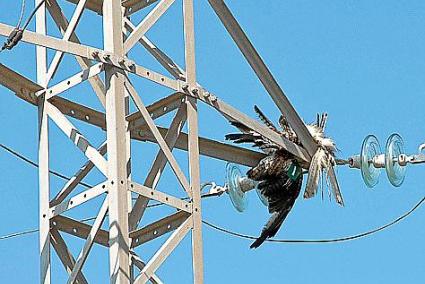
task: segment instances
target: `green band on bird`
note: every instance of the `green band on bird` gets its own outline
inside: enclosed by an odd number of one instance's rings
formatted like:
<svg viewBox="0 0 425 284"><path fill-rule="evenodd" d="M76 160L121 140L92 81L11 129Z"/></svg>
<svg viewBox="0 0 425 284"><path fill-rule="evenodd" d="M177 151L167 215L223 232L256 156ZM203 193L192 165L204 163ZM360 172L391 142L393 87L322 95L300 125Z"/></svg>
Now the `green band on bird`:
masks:
<svg viewBox="0 0 425 284"><path fill-rule="evenodd" d="M302 173L302 169L297 163L293 162L289 168L287 172L288 177L292 180L295 181Z"/></svg>

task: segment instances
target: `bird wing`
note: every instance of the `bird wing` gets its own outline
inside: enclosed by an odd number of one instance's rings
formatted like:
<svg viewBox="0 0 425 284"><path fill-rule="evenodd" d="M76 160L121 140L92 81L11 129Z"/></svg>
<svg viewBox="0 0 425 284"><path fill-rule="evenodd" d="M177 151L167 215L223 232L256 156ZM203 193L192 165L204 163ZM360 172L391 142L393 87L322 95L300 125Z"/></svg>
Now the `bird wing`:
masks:
<svg viewBox="0 0 425 284"><path fill-rule="evenodd" d="M261 181L278 178L279 177L286 174L292 163L292 160L289 154L283 150L278 150L272 154L267 156L260 160L258 164L254 167L250 169L247 173L248 178L257 181Z"/></svg>
<svg viewBox="0 0 425 284"><path fill-rule="evenodd" d="M269 201L269 212L273 214L263 228L261 234L253 244L251 244L250 248L257 248L268 238L275 236L291 210L296 200L300 193L302 184L302 174L297 179L293 180L286 175L282 175L281 177L265 180L258 185L261 192Z"/></svg>
<svg viewBox="0 0 425 284"><path fill-rule="evenodd" d="M270 154L279 149L280 147L276 144L254 131L247 127L243 124L238 122L231 121L231 124L239 129L243 133L232 133L225 136L226 139L238 144L243 143L252 143L254 147L261 149L265 154Z"/></svg>
<svg viewBox="0 0 425 284"><path fill-rule="evenodd" d="M262 121L265 125L267 125L270 129L275 131L278 132L277 128L276 127L264 114L259 108L257 105L254 105L254 109L258 116Z"/></svg>

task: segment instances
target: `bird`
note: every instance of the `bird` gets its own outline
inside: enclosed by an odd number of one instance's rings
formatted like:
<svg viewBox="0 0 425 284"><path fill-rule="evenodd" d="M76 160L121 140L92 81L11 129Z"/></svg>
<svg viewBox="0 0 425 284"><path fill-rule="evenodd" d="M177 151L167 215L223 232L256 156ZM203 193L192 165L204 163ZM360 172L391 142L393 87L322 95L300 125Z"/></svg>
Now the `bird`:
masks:
<svg viewBox="0 0 425 284"><path fill-rule="evenodd" d="M274 237L279 230L289 213L292 209L301 191L303 180L303 170L302 166L295 156L282 147L241 123L236 121L230 121L231 125L239 129L241 133L233 133L225 135L225 139L237 144L246 143L250 143L264 152L266 156L260 160L256 166L248 170L246 174L248 178L258 182L257 186L260 191L266 198L268 202L268 210L271 216L268 221L264 226L259 237L251 244L250 248L258 248L267 239ZM308 170L309 176L304 194L304 198L311 198L316 194L319 186L319 181L335 163L336 146L333 140L325 136L324 132L327 120L327 113L317 114L317 120L315 123L306 125L318 147L316 154L313 156ZM302 147L302 143L297 136L284 115L281 115L278 122L279 128L275 126L271 120L255 105L254 110L263 124L283 138L288 140ZM335 194L338 203L343 203L339 187Z"/></svg>

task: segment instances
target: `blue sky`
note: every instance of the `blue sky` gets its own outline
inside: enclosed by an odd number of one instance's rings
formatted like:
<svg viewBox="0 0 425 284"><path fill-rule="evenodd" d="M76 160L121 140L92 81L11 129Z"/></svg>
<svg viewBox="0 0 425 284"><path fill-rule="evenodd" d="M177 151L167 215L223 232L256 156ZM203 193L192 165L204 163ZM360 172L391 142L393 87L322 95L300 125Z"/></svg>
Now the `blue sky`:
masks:
<svg viewBox="0 0 425 284"><path fill-rule="evenodd" d="M342 158L359 152L362 140L367 134L376 134L383 148L390 133L398 132L405 138L407 153L416 153L418 145L425 142L424 108L425 78L425 1L262 1L241 1L227 0L228 4L291 101L306 122L314 121L316 112L329 112L327 133L336 140ZM423 283L425 267L423 260L425 229L422 222L423 208L416 213L396 226L370 237L348 243L309 245L267 243L257 250L250 250L248 241L230 237L204 226L205 283ZM373 190L366 188L358 171L342 167L337 170L346 204L345 209L319 197L309 200L298 199L277 238L331 238L363 232L388 222L410 209L423 195L422 179L424 166L408 167L405 183L398 189L392 188L383 172L379 183ZM196 41L198 77L201 84L224 100L253 117L253 104L257 105L275 121L280 114L205 0L196 2ZM3 221L0 227L0 235L38 227L37 171L1 150L0 155L0 215ZM13 96L7 89L0 87L0 142L10 146L34 160L37 156L37 110ZM38 237L34 235L0 241L0 279L5 283L35 283L38 278ZM244 214L236 213L226 196L203 201L204 219L242 233L258 234L268 217L267 212L254 193L250 193L249 207ZM147 35L183 66L184 58L180 0L176 2L170 10ZM52 123L51 150L53 168L71 176L85 159ZM186 239L158 272L165 283L191 283L190 237ZM14 68L29 78L35 79L35 48L22 42L14 50L0 54L0 62ZM224 135L233 130L223 118L205 105L200 105L200 134L223 142ZM107 283L108 256L105 249L95 247L87 262L85 273L90 283ZM133 142L133 178L141 183L157 150L154 145ZM93 12L86 12L77 31L84 44L102 47L100 19ZM223 183L225 163L202 157L201 164L202 181ZM88 85L81 85L63 95L95 108L101 109ZM138 79L135 83L146 104L166 95L169 91ZM16 23L20 7L19 1L2 1L0 21L12 25ZM67 55L53 82L58 82L79 71L74 59ZM179 196L183 194L168 168L158 187ZM131 52L131 56L140 64L165 73L140 47ZM100 199L70 213L73 218L91 217L99 210ZM103 133L88 126L74 122L97 146L105 137ZM64 283L66 275L53 252L53 276L57 283ZM164 209L151 209L144 220L145 224L172 211ZM143 258L148 259L164 238L138 250ZM75 255L79 254L83 242L64 235ZM175 151L183 169L187 172L187 159L183 152ZM95 171L86 181L95 184L103 180ZM52 177L52 191L57 191L64 182ZM72 12L73 5L63 4L68 17ZM54 26L49 23L49 34L59 36ZM158 121L166 127L170 116ZM131 19L137 24L142 14Z"/></svg>

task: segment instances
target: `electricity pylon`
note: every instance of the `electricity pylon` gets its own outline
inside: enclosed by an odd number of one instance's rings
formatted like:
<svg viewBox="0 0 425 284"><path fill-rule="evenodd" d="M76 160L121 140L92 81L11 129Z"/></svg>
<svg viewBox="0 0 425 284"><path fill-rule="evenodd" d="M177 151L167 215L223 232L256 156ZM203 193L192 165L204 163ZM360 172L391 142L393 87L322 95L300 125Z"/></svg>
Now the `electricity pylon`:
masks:
<svg viewBox="0 0 425 284"><path fill-rule="evenodd" d="M111 283L162 283L156 271L187 234L192 234L193 283L203 283L202 214L201 205L199 155L203 155L230 162L254 167L264 154L198 136L198 116L197 105L199 101L213 108L230 121L240 122L295 155L303 166L307 168L317 146L306 127L228 8L222 0L207 0L221 21L279 109L283 113L301 141L302 147L291 142L226 103L197 82L195 55L194 9L192 0L183 0L183 8L185 67L180 67L146 36L147 32L171 6L175 0L152 0L148 1L126 0L66 0L77 5L69 21L56 0L35 0L35 4L42 4L36 13L36 32L24 31L22 41L36 45L37 63L37 82L33 82L5 66L0 64L0 83L14 92L18 97L38 107L39 113L39 184L40 206L40 282L44 284L51 283L51 250L52 246L69 275L68 283L88 283L82 270L93 244L109 248L110 278ZM58 191L54 191L49 184L49 119L54 122L88 159L78 172ZM160 148L144 182L140 183L133 180L131 174L132 153L130 139L155 142ZM103 48L97 48L80 43L75 31L83 12L88 9L94 11L103 19ZM150 81L169 89L172 93L147 107L129 78L130 75ZM60 94L85 81L89 82L103 107L102 112L58 95ZM91 200L106 195L93 224L89 225L64 216L65 212ZM159 178L168 162L182 188L189 199L183 200L169 193L157 189ZM140 222L150 200L156 200L177 209L177 212L143 227ZM127 54L139 43L172 75L167 76L144 67ZM50 83L65 54L74 56L83 70L56 84ZM106 140L98 149L79 131L69 118L73 118L106 131ZM135 248L168 233L172 233L152 258L145 263L135 252ZM104 181L85 191L75 195L74 189L94 167L104 175ZM60 232L84 239L85 243L79 255L75 260ZM189 178L185 175L172 152L173 147L187 151L189 160ZM64 38L51 37L47 33L46 15L48 11ZM154 120L175 110L175 115L168 129L157 126ZM156 5L138 25L132 24L130 16L152 5ZM14 27L0 23L0 35L9 36ZM47 63L47 49L55 50L52 62ZM109 221L108 231L101 228L108 213ZM334 172L329 173L334 187L338 186ZM135 203L131 203L131 193L139 195ZM187 120L189 133L183 133L182 129ZM140 268L140 274L133 275L133 266ZM137 108L137 112L129 113L131 103Z"/></svg>

